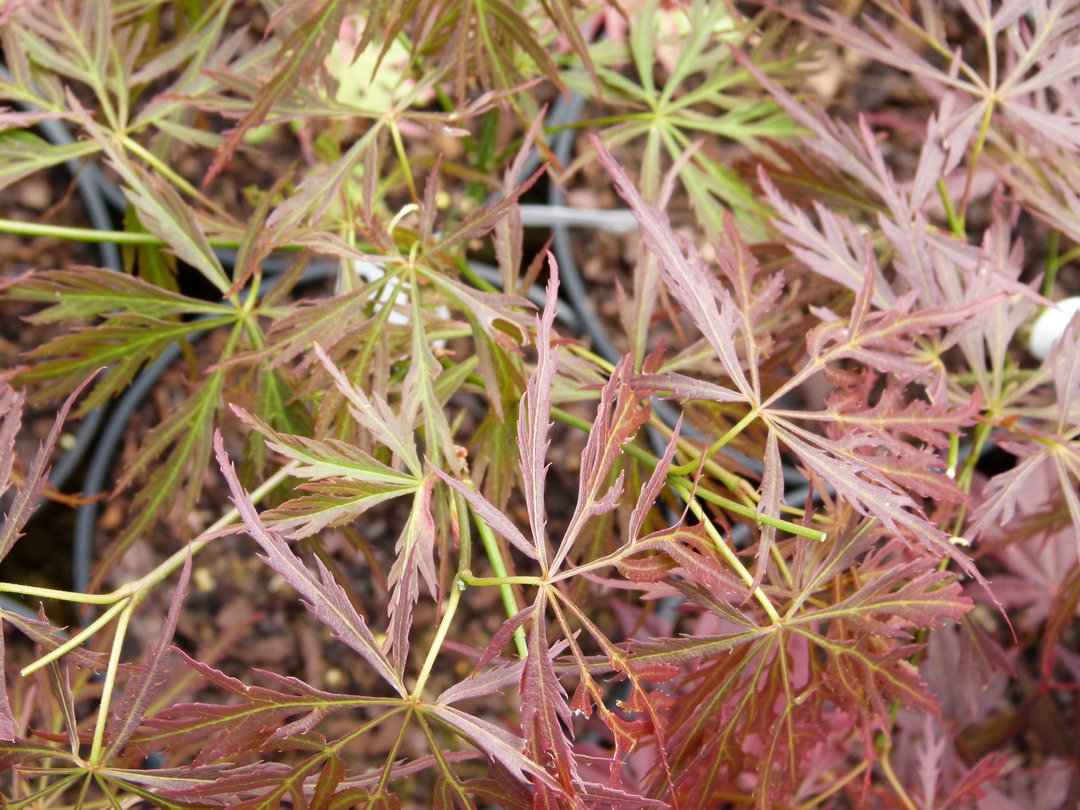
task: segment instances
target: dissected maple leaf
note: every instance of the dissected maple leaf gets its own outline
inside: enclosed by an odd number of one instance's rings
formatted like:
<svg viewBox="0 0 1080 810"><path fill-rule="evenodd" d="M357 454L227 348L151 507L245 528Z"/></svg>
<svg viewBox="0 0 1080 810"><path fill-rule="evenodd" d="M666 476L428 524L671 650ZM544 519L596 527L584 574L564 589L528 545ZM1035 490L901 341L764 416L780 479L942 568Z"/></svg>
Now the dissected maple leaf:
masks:
<svg viewBox="0 0 1080 810"><path fill-rule="evenodd" d="M238 701L230 704L187 703L170 706L145 719L127 743L127 751L144 756L163 748L178 749L194 744L198 745L199 753L193 761L194 766L211 763L248 751L286 741L294 735L301 735L314 729L322 719L335 712L371 707L391 710L401 705L398 699L335 694L315 689L296 678L260 671L260 675L271 680L278 688L250 686L190 657L174 648L176 653L203 678ZM284 720L297 715L302 717L289 723Z"/></svg>
<svg viewBox="0 0 1080 810"><path fill-rule="evenodd" d="M308 15L301 14L301 3L293 2L286 4L290 14L297 17L293 21L288 14L283 16L280 8L273 21L280 25L284 20L290 20L288 35L282 38L273 75L258 88L251 107L239 125L230 132L228 138L219 150L203 181L206 186L223 170L249 130L263 122L276 104L294 88L304 76L317 69L332 46L346 10L346 4L341 0L326 0Z"/></svg>
<svg viewBox="0 0 1080 810"><path fill-rule="evenodd" d="M566 733L572 728L571 715L566 695L552 666L545 624L546 599L542 590L534 605L534 619L528 635L528 652L520 683L522 727L526 737L528 754L550 772L566 797L575 797L580 787L576 759ZM541 782L534 782L534 807L557 807L557 796L549 786Z"/></svg>
<svg viewBox="0 0 1080 810"><path fill-rule="evenodd" d="M262 519L290 540L307 537L326 527L350 523L370 508L387 500L415 493L421 484L412 476L389 467L354 445L333 439L322 440L281 433L241 408L233 406L233 411L266 439L268 447L292 461L291 475L307 480L297 488L309 494L294 498L262 513Z"/></svg>
<svg viewBox="0 0 1080 810"><path fill-rule="evenodd" d="M23 483L16 491L11 504L0 525L0 561L5 557L20 537L28 521L38 507L40 494L48 479L50 457L59 439L63 425L75 401L92 379L93 374L75 388L62 405L52 426L26 473ZM12 472L15 460L14 442L21 425L25 396L13 390L7 380L0 380L0 496L10 488Z"/></svg>
<svg viewBox="0 0 1080 810"><path fill-rule="evenodd" d="M411 511L395 547L396 558L387 579L391 592L391 599L387 609L389 620L387 635L391 659L399 676L403 676L409 647L409 633L412 623L414 606L418 598L418 574L422 575L432 597L436 598L437 580L433 559L436 529L431 512L432 479L428 479L415 493Z"/></svg>
<svg viewBox="0 0 1080 810"><path fill-rule="evenodd" d="M559 568L587 521L613 510L623 492L623 473L602 493L610 472L617 458L622 455L622 445L629 441L649 418L652 408L645 402L647 395L631 385L631 359L628 355L620 361L603 388L595 419L582 454L577 501L568 525L552 561L552 569Z"/></svg>
<svg viewBox="0 0 1080 810"><path fill-rule="evenodd" d="M142 668L136 676L130 679L125 688L116 715L110 718L105 730L109 735L109 743L104 757L107 762L113 753L120 751L135 733L158 690L164 683L172 639L179 619L180 610L186 595L191 571L191 556L186 559L171 601L169 609L157 641L148 653Z"/></svg>
<svg viewBox="0 0 1080 810"><path fill-rule="evenodd" d="M93 375L79 384L63 403L51 428L27 471L22 483L15 492L8 510L0 523L0 561L6 556L21 536L24 528L38 507L42 490L48 480L50 456L59 439L63 425L75 401L92 379ZM14 442L21 425L25 396L13 389L7 379L0 375L0 497L10 488L15 459ZM3 628L0 626L0 741L16 741L18 729L7 692L5 646L3 640ZM44 646L56 647L63 643L59 633L44 620L38 621L0 609L0 618L18 627ZM73 741L73 750L77 754L76 729L73 710L69 717L68 729ZM80 662L85 665L91 656L83 652Z"/></svg>
<svg viewBox="0 0 1080 810"><path fill-rule="evenodd" d="M396 671L384 654L364 621L349 601L344 590L334 579L321 560L317 560L320 578L316 579L291 550L285 540L275 533L266 529L248 496L240 485L232 465L225 453L220 434L216 434L214 440L216 457L225 477L242 520L252 536L264 550L266 562L303 596L306 605L313 615L328 626L337 638L357 652L399 695L405 696L408 692Z"/></svg>

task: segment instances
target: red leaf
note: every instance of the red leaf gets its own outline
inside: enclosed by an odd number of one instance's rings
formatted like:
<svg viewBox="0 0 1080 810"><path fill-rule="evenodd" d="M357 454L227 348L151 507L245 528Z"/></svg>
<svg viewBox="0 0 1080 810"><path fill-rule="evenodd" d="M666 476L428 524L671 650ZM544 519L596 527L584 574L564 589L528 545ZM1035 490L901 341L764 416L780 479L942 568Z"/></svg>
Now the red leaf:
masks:
<svg viewBox="0 0 1080 810"><path fill-rule="evenodd" d="M432 472L466 499L476 514L493 530L502 536L524 554L533 559L537 559L537 551L507 516L488 501L482 494L468 487L439 470L432 467Z"/></svg>
<svg viewBox="0 0 1080 810"><path fill-rule="evenodd" d="M412 510L395 548L396 559L389 573L388 584L391 590L391 598L387 609L390 620L387 635L390 647L390 657L399 677L403 677L409 646L409 632L412 622L413 607L418 599L418 572L422 574L432 597L436 596L436 575L433 558L436 528L431 512L431 490L433 479L429 478L415 493Z"/></svg>
<svg viewBox="0 0 1080 810"><path fill-rule="evenodd" d="M225 705L191 703L172 705L146 720L132 738L129 751L143 755L162 748L176 749L191 744L199 744L200 752L192 764L201 765L244 751L256 751L265 745L309 732L325 717L334 712L367 707L383 707L392 709L401 705L398 699L335 694L316 689L296 678L260 671L261 675L289 691L248 685L190 657L177 650L185 661L212 684L235 698L237 702ZM286 724L285 719L301 714L301 718Z"/></svg>
<svg viewBox="0 0 1080 810"><path fill-rule="evenodd" d="M544 785L546 789L555 789L556 785L541 767L524 755L525 741L505 729L451 706L440 704L423 704L423 710L466 738L491 759L504 767L520 782L526 782L530 776L539 784Z"/></svg>
<svg viewBox="0 0 1080 810"><path fill-rule="evenodd" d="M648 394L631 386L632 363L629 355L620 360L602 391L595 419L582 454L577 502L572 517L551 563L551 570L557 570L588 520L613 509L622 493L622 472L611 487L601 496L601 491L617 458L622 455L622 445L628 442L648 419L652 410L646 401Z"/></svg>
<svg viewBox="0 0 1080 810"><path fill-rule="evenodd" d="M113 717L107 729L112 735L104 758L107 762L115 752L121 750L137 729L160 686L165 682L166 668L171 650L170 646L179 618L181 607L187 592L191 569L191 558L190 553L185 561L179 580L172 597L168 613L157 640L148 652L143 668L126 685L117 715Z"/></svg>
<svg viewBox="0 0 1080 810"><path fill-rule="evenodd" d="M550 418L550 389L557 366L557 354L552 344L553 334L552 330L559 290L558 269L553 255L549 254L550 276L546 292L546 305L537 325L536 347L538 356L536 366L529 380L520 405L518 424L518 445L523 476L523 487L536 555L543 570L548 569L548 549L546 535L546 508L544 497L547 466L545 460L549 442Z"/></svg>
<svg viewBox="0 0 1080 810"><path fill-rule="evenodd" d="M233 501L246 527L266 553L265 561L304 597L309 611L330 628L335 637L353 649L385 680L403 697L409 693L362 618L353 607L342 587L336 582L320 560L316 559L321 581L314 577L291 550L285 540L279 535L266 529L249 498L240 485L232 464L225 453L220 433L215 430L214 445L217 459L231 491Z"/></svg>
<svg viewBox="0 0 1080 810"><path fill-rule="evenodd" d="M557 791L546 781L534 780L535 806L556 806L559 793L579 804L579 800L574 800L581 786L576 760L567 733L572 727L572 720L566 696L552 664L545 623L546 591L541 589L536 599L534 620L528 635L528 653L520 681L521 713L522 728L527 740L527 751L532 760L540 765L553 778Z"/></svg>
<svg viewBox="0 0 1080 810"><path fill-rule="evenodd" d="M597 137L591 136L592 143L602 164L614 180L619 195L627 202L641 226L643 238L656 258L668 288L716 353L729 377L746 400L757 402L757 392L745 375L735 348L736 325L734 306L728 293L720 286L716 277L707 271L701 258L691 244L686 246L689 256L685 255L667 219L652 205L646 202L618 164ZM718 308L716 300L718 296L725 305Z"/></svg>
<svg viewBox="0 0 1080 810"><path fill-rule="evenodd" d="M75 388L62 405L47 436L27 470L24 483L18 488L0 527L0 561L4 558L21 535L22 530L37 508L41 492L47 481L51 454L60 436L64 422L74 402L95 376L96 371ZM3 421L0 425L0 496L7 490L14 457L11 447L21 421L23 395L14 395L6 381L0 391L0 405L4 406Z"/></svg>
<svg viewBox="0 0 1080 810"><path fill-rule="evenodd" d="M11 709L6 684L6 661L3 628L0 626L0 740L13 741L17 739L17 733L16 720Z"/></svg>

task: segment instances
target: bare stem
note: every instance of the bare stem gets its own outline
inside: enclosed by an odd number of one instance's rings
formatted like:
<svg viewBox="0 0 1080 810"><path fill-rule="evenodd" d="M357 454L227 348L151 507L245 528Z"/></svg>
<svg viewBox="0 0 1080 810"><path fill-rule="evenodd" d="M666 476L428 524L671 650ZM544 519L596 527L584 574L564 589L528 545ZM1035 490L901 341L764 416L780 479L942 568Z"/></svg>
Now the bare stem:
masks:
<svg viewBox="0 0 1080 810"><path fill-rule="evenodd" d="M128 602L121 600L113 605L96 620L79 633L41 657L31 664L21 670L21 675L25 677L30 675L74 649L87 641L127 606Z"/></svg>
<svg viewBox="0 0 1080 810"><path fill-rule="evenodd" d="M101 758L105 727L123 645L130 619L140 600L133 599L122 606L123 608L116 628L109 660L103 684L102 692L90 755L88 761L89 766L97 766Z"/></svg>

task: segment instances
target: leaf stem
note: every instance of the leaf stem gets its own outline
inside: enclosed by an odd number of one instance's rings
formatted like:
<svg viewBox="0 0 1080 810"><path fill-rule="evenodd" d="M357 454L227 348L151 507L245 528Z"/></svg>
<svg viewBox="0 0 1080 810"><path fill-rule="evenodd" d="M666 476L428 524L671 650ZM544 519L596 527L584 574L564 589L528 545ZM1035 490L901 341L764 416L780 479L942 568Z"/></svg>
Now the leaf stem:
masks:
<svg viewBox="0 0 1080 810"><path fill-rule="evenodd" d="M474 520L489 561L496 575L495 579L503 580L497 584L508 618L513 618L520 610L512 585L508 580L508 574L501 550L492 530L477 515ZM527 658L527 645L523 629L519 627L514 631L514 639L520 659ZM480 584L474 581L470 582L466 575L471 578L471 572L465 570L462 574L462 581L469 585Z"/></svg>
<svg viewBox="0 0 1080 810"><path fill-rule="evenodd" d="M739 434L759 416L758 408L754 408L720 437L701 455L688 461L684 465L672 466L669 470L669 474L686 475L696 471L702 463L702 458L708 459L723 448L729 441Z"/></svg>
<svg viewBox="0 0 1080 810"><path fill-rule="evenodd" d="M748 586L753 587L754 578L722 536L696 499L691 497L690 489L676 483L675 489L688 504L690 509L701 522L720 554L728 564L743 580ZM753 588L753 595L762 606L774 626L782 625L782 620L769 598L760 587Z"/></svg>
<svg viewBox="0 0 1080 810"><path fill-rule="evenodd" d="M419 200L407 153L402 140L400 131L395 118L389 119L389 126L395 151L397 155L402 172L410 193L411 199L415 201Z"/></svg>
<svg viewBox="0 0 1080 810"><path fill-rule="evenodd" d="M397 753L401 745L406 732L410 725L408 721L413 713L413 706L407 710L406 716L399 729L396 737L387 755L377 787L375 797L385 797L386 788L389 783L394 764L397 758Z"/></svg>
<svg viewBox="0 0 1080 810"><path fill-rule="evenodd" d="M428 743L429 748L436 760L446 782L458 797L458 802L451 802L449 806L460 806L467 807L471 805L463 786L444 757L442 746L435 736L428 721L428 717L423 711L419 711L414 714L417 723L421 728Z"/></svg>
<svg viewBox="0 0 1080 810"><path fill-rule="evenodd" d="M88 762L90 766L97 766L101 758L105 727L123 645L131 616L142 599L132 599L125 604L118 620L107 669L105 675L92 744Z"/></svg>
<svg viewBox="0 0 1080 810"><path fill-rule="evenodd" d="M1026 380L1038 373L1038 369L1030 368L1007 368L1002 370L1001 375L1002 383L1021 382ZM962 386L970 386L978 383L979 379L977 373L970 372L958 372L950 375L951 381Z"/></svg>
<svg viewBox="0 0 1080 810"><path fill-rule="evenodd" d="M948 466L946 470L946 475L951 478L955 479L957 472L957 466L959 462L959 455L960 433L952 433L949 438L950 440L947 460Z"/></svg>
<svg viewBox="0 0 1080 810"><path fill-rule="evenodd" d="M222 216L229 218L225 211L155 155L129 136L124 134L121 138L122 145L129 151L135 154L178 188L186 193L208 209Z"/></svg>
<svg viewBox="0 0 1080 810"><path fill-rule="evenodd" d="M4 583L0 583L0 592L10 592L87 604L112 605L102 615L76 635L23 669L21 675L28 676L84 643L110 622L118 613L122 615L116 632L121 633L126 627L130 614L150 590L170 575L183 564L189 554L193 555L211 542L212 538L196 539L136 581L127 583L109 594L99 595L85 594ZM280 469L250 495L254 504L289 476L298 464L294 462ZM215 533L240 517L238 511L233 507L204 532L203 535Z"/></svg>
<svg viewBox="0 0 1080 810"><path fill-rule="evenodd" d="M117 602L91 624L59 646L55 648L21 670L20 674L25 678L79 646L89 639L108 623L127 606L128 600L122 600Z"/></svg>
<svg viewBox="0 0 1080 810"><path fill-rule="evenodd" d="M947 190L943 179L939 178L937 181L936 186L946 214L950 229L955 236L962 239L965 237L964 225L957 214Z"/></svg>
<svg viewBox="0 0 1080 810"><path fill-rule="evenodd" d="M973 149L962 197L960 203L958 217L960 229L960 235L966 234L966 213L976 168L987 138L994 108L994 102L992 98L987 100L978 135Z"/></svg>
<svg viewBox="0 0 1080 810"><path fill-rule="evenodd" d="M93 775L93 780L101 791L105 796L113 810L123 810L123 806L115 795L113 786L104 778L100 772L95 772Z"/></svg>
<svg viewBox="0 0 1080 810"><path fill-rule="evenodd" d="M817 794L810 799L798 806L797 810L812 810L817 807L828 798L836 793L855 778L861 774L869 765L869 760L863 760L862 762L823 791Z"/></svg>
<svg viewBox="0 0 1080 810"><path fill-rule="evenodd" d="M460 584L464 577L460 576L455 578L451 585L446 608L419 674L415 686L410 695L411 699L418 700L429 677L435 661L448 632L460 600L462 592Z"/></svg>
<svg viewBox="0 0 1080 810"><path fill-rule="evenodd" d="M770 555L789 588L794 586L794 579L786 560L775 542L770 545Z"/></svg>
<svg viewBox="0 0 1080 810"><path fill-rule="evenodd" d="M0 233L10 233L28 236L43 236L90 243L112 242L118 244L141 246L166 246L166 242L153 234L122 231L111 231L36 223L5 219L0 219ZM211 247L229 248L234 249L239 247L239 241L222 239L208 238ZM275 246L277 250L300 251L302 246Z"/></svg>
<svg viewBox="0 0 1080 810"><path fill-rule="evenodd" d="M992 433L994 426L988 422L984 421L978 423L975 427L972 446L962 468L956 478L957 484L965 493L969 492L975 469L987 441ZM967 514L967 506L961 503L953 528L953 536L960 536Z"/></svg>
<svg viewBox="0 0 1080 810"><path fill-rule="evenodd" d="M969 490L976 465L989 438L994 428L989 422L984 421L978 423L975 427L972 447L957 478L957 483L964 492Z"/></svg>
<svg viewBox="0 0 1080 810"><path fill-rule="evenodd" d="M699 486L696 493L700 498L741 516L761 524L775 527L791 534L820 542L826 541L827 533L764 514L752 508L726 498ZM678 483L687 479L676 479Z"/></svg>
<svg viewBox="0 0 1080 810"><path fill-rule="evenodd" d="M477 273L468 263L464 258L459 256L454 258L454 263L464 278L477 288L483 291L493 293L502 293L503 291L489 282Z"/></svg>
<svg viewBox="0 0 1080 810"><path fill-rule="evenodd" d="M914 803L894 772L889 757L889 747L886 748L880 752L880 760L883 770L888 781L906 810L919 810L918 806Z"/></svg>
<svg viewBox="0 0 1080 810"><path fill-rule="evenodd" d="M601 356L577 344L573 344L568 347L571 352L592 363L610 375L615 371L615 365Z"/></svg>
<svg viewBox="0 0 1080 810"><path fill-rule="evenodd" d="M463 571L460 577L461 581L468 585L478 587L482 586L513 585L513 584L534 586L539 587L545 585L545 580L541 577L525 575L489 577L476 577L469 571Z"/></svg>
<svg viewBox="0 0 1080 810"><path fill-rule="evenodd" d="M84 604L111 605L117 601L116 592L104 595L85 594L78 592L64 591L41 587L21 585L16 583L0 582L0 593L14 593L27 596L34 596L62 601L76 602Z"/></svg>

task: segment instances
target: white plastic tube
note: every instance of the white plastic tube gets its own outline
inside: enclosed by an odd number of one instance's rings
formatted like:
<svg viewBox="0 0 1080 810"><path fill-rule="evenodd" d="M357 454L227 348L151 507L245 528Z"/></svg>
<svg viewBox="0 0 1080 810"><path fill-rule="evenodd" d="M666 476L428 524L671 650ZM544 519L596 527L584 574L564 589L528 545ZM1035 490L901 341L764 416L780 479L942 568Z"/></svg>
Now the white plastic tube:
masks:
<svg viewBox="0 0 1080 810"><path fill-rule="evenodd" d="M1031 354L1041 361L1050 356L1073 316L1080 311L1080 296L1064 299L1049 307L1040 314L1033 325L1028 342L1028 348Z"/></svg>

